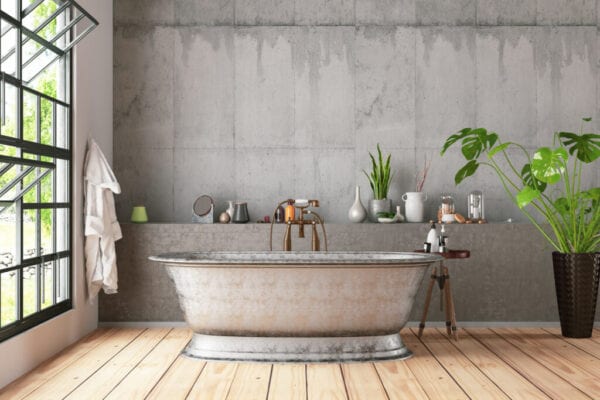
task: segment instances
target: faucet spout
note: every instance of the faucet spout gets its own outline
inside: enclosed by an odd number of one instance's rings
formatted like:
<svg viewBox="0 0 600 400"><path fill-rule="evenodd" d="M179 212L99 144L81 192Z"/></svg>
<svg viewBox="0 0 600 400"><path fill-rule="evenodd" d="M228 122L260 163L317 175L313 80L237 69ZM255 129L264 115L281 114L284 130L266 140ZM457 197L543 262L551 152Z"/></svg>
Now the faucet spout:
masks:
<svg viewBox="0 0 600 400"><path fill-rule="evenodd" d="M286 230L284 236L284 241L283 248L284 246L284 251L290 251L292 250L291 237L291 226L292 226L290 222L289 221L286 225Z"/></svg>
<svg viewBox="0 0 600 400"><path fill-rule="evenodd" d="M319 251L320 249L320 243L317 230L316 227L316 222L313 222L312 225L312 251Z"/></svg>

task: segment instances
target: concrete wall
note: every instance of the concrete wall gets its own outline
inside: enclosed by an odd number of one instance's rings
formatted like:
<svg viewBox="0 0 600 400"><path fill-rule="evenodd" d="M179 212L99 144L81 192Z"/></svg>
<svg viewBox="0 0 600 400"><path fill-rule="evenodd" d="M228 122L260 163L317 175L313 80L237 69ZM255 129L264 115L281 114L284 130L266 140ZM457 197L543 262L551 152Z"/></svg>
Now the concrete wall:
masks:
<svg viewBox="0 0 600 400"><path fill-rule="evenodd" d="M392 157L395 174L390 196L397 203L404 192L414 190L414 176L427 155L433 162L425 190L430 194L430 217L439 203L439 193L450 192L456 196L459 211L466 212L466 193L481 188L486 196L488 218L499 222L509 217L522 220L491 173L479 173L475 179L455 188L452 175L462 164L456 151L440 159L439 151L445 137L466 126L484 126L501 133L504 140L516 140L530 148L549 143L555 130L579 130L581 116L596 117L592 129L598 129L599 63L598 5L596 0L442 0L168 0L158 1L122 0L115 2L115 102L115 170L124 190L117 203L120 219L128 219L133 204L146 204L152 221L189 222L193 200L202 193L215 197L218 212L223 210L227 199L247 200L253 220L270 213L276 201L290 197L319 198L327 220L345 223L356 183L362 187L365 205L371 193L361 169L369 168L368 154L379 142ZM599 184L600 173L592 171L585 182Z"/></svg>
<svg viewBox="0 0 600 400"><path fill-rule="evenodd" d="M471 249L471 258L463 260L448 260L458 323L473 322L554 322L559 320L553 277L551 250L531 224L514 222L513 224L449 225L447 230L451 249ZM100 299L99 317L101 322L179 321L183 319L173 284L162 265L147 260L149 256L167 252L197 250L213 251L218 250L269 250L269 225L263 224L232 225L166 224L123 224L123 240L116 243L119 260L119 293L111 296L102 295ZM427 224L326 224L330 250L351 250L410 251L420 248L428 230ZM419 321L423 309L428 277L426 276L417 294L410 321ZM428 321L444 321L444 314L439 311L439 291L436 287ZM299 250L310 250L310 233L305 240L298 238L294 227L293 248ZM274 233L274 249L282 249L283 226L276 226ZM596 310L596 321L600 321L600 298Z"/></svg>
<svg viewBox="0 0 600 400"><path fill-rule="evenodd" d="M82 177L84 156L88 136L94 137L109 160L112 159L112 81L113 77L112 60L113 7L110 1L81 0L77 1L101 23L91 34L78 44L74 53L73 90L74 96L72 100L73 108L74 141L73 146L73 258L72 262L73 278L73 309L8 340L0 343L0 388L76 341L97 327L98 319L98 304L89 304L86 300L84 263L83 258L83 210Z"/></svg>

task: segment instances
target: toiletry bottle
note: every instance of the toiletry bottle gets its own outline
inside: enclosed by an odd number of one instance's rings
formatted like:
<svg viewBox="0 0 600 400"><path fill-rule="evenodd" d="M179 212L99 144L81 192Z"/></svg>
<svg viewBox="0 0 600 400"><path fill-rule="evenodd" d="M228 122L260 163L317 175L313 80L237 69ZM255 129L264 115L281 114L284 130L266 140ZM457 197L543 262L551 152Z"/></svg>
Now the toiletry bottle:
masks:
<svg viewBox="0 0 600 400"><path fill-rule="evenodd" d="M283 223L285 220L285 211L283 207L281 206L279 206L276 211L275 216L275 222L278 223Z"/></svg>
<svg viewBox="0 0 600 400"><path fill-rule="evenodd" d="M434 222L430 221L431 224L429 232L427 236L426 242L431 243L431 252L438 252L439 248L438 236L436 226Z"/></svg>
<svg viewBox="0 0 600 400"><path fill-rule="evenodd" d="M445 224L442 224L440 233L439 238L440 238L439 243L440 241L440 246L443 245L444 247L444 252L447 251L448 241L448 236L446 235ZM442 250L438 250L441 252L442 252Z"/></svg>
<svg viewBox="0 0 600 400"><path fill-rule="evenodd" d="M295 219L295 214L294 201L292 200L288 200L288 204L285 209L285 222L287 222Z"/></svg>

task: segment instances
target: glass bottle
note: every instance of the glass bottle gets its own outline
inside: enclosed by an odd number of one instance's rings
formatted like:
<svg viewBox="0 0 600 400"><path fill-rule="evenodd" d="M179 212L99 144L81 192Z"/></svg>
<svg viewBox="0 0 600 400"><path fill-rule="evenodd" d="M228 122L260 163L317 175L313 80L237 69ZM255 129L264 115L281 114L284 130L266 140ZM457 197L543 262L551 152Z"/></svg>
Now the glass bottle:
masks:
<svg viewBox="0 0 600 400"><path fill-rule="evenodd" d="M484 210L484 200L482 192L478 190L473 190L475 191L470 192L468 196L468 218L472 221L479 221L485 219Z"/></svg>

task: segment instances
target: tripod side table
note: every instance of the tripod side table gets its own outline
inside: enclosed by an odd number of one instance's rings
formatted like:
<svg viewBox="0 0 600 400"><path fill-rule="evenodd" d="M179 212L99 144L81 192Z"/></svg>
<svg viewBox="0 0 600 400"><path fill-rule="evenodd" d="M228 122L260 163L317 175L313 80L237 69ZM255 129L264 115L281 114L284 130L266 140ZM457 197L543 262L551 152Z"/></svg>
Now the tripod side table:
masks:
<svg viewBox="0 0 600 400"><path fill-rule="evenodd" d="M438 267L434 265L428 288L426 298L424 310L419 326L418 337L421 337L424 329L429 307L431 302L432 293L434 284L437 283L443 295L445 305L446 321L446 329L448 336L458 340L458 334L456 324L456 318L454 305L451 288L448 268L443 261L440 265L438 275ZM465 259L470 257L470 250L449 250L442 253L436 253L447 259Z"/></svg>

